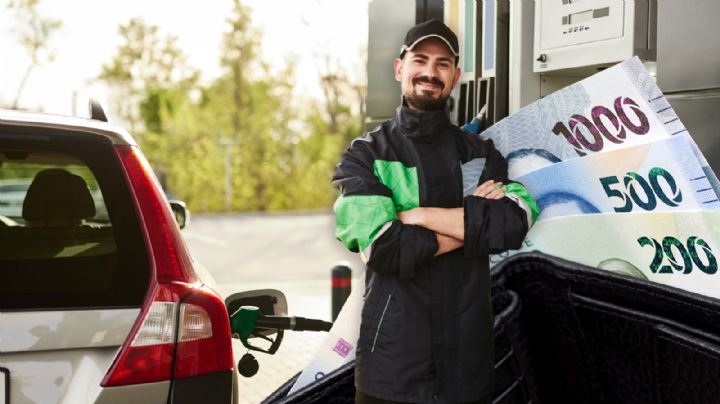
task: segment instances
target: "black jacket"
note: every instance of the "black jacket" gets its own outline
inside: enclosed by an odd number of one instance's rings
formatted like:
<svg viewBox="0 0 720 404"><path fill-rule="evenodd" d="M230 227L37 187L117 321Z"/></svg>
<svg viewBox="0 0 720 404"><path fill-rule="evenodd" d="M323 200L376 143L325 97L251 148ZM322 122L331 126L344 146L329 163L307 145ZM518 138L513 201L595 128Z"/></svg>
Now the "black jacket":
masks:
<svg viewBox="0 0 720 404"><path fill-rule="evenodd" d="M508 184L506 162L490 141L464 131L451 124L446 111L419 113L401 106L395 118L385 122L375 130L354 141L342 156L333 176L333 183L340 194L335 206L337 226L336 235L349 249L360 252L367 266L365 299L359 340L356 351L356 386L362 392L383 399L406 402L464 402L477 400L492 393L494 355L488 254L519 248L532 219L526 204L535 204L519 183L507 187L508 197L496 201L472 196L473 189L490 178ZM465 243L464 248L433 258L438 246L434 232L423 227L404 224L397 219L397 213L419 206L453 208L465 206Z"/></svg>

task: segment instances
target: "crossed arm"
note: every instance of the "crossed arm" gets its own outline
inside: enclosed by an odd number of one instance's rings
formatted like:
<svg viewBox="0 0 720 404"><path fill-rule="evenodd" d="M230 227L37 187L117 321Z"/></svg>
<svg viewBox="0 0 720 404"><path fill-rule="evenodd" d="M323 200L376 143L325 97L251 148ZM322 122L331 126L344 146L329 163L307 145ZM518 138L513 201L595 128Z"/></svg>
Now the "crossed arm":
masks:
<svg viewBox="0 0 720 404"><path fill-rule="evenodd" d="M441 255L459 248L464 245L464 211L462 207L456 208L446 208L421 207L398 213L399 220L406 224L418 225L431 230L435 233L437 239L438 247L435 256ZM499 199L503 198L505 194L505 190L499 186L503 183L489 180L479 186L473 193L474 196L490 199Z"/></svg>

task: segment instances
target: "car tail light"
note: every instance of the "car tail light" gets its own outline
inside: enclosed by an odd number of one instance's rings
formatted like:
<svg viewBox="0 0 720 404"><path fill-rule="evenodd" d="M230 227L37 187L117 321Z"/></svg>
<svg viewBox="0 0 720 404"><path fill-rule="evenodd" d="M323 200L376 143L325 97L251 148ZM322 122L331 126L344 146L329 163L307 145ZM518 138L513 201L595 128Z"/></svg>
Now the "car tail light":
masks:
<svg viewBox="0 0 720 404"><path fill-rule="evenodd" d="M134 194L137 209L143 225L147 248L150 253L152 272L149 288L141 313L102 383L104 387L160 381L231 370L233 363L228 314L223 301L215 291L202 285L197 278L192 268L192 261L169 209L168 204L147 162L135 146L117 146L116 151L124 167L129 184Z"/></svg>
<svg viewBox="0 0 720 404"><path fill-rule="evenodd" d="M202 374L210 373L221 369L226 370L233 368L233 360L230 339L229 317L225 308L223 300L212 291L204 290L193 294L187 297L180 306L180 323L175 362L175 377L179 378ZM221 310L208 310L207 306L209 301L213 301L215 306L223 308ZM224 324L224 330L214 325L218 323ZM216 332L222 332L222 336L217 336Z"/></svg>

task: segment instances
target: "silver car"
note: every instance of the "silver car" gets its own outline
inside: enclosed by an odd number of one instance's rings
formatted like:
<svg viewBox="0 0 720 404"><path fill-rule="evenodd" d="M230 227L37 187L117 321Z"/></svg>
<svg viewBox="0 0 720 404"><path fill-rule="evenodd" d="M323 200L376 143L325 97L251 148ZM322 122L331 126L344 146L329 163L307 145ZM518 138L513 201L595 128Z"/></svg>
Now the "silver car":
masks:
<svg viewBox="0 0 720 404"><path fill-rule="evenodd" d="M149 166L132 137L123 130L99 119L86 119L0 110L0 404L59 403L229 403L237 400L230 327L227 310L210 277L191 259L168 203Z"/></svg>

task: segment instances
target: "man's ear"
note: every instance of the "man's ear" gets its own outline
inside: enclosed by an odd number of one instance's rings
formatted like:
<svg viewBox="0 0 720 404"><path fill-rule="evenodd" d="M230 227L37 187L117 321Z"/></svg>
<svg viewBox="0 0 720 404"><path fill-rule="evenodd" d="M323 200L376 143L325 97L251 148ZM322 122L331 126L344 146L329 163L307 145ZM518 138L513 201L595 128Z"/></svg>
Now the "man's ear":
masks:
<svg viewBox="0 0 720 404"><path fill-rule="evenodd" d="M458 66L455 70L455 76L453 80L452 88L456 88L455 87L457 84L462 75L461 69Z"/></svg>
<svg viewBox="0 0 720 404"><path fill-rule="evenodd" d="M395 77L397 81L401 81L402 77L403 64L403 60L398 58L394 60L394 64L393 67L395 75Z"/></svg>

